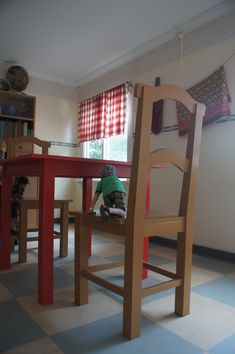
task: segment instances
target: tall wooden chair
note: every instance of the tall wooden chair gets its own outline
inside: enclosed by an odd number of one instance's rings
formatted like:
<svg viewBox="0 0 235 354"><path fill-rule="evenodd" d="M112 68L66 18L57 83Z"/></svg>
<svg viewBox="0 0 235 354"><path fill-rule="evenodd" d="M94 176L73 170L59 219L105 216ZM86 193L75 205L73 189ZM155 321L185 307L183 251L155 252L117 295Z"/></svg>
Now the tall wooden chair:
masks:
<svg viewBox="0 0 235 354"><path fill-rule="evenodd" d="M88 279L112 291L123 297L123 335L130 339L140 336L141 304L141 298L172 288L176 288L175 295L175 314L183 316L190 312L190 293L192 250L192 240L196 184L196 177L198 166L201 137L202 121L205 110L204 105L194 101L186 91L176 86L164 85L157 87L153 87L137 84L135 88L135 95L138 99L138 106L133 156L128 203L128 210L126 219L112 219L103 224L100 217L74 211L75 221L75 303L79 305L88 304ZM175 151L168 149L162 149L149 152L153 101L171 99L181 102L192 114L186 152L186 156L181 156ZM148 176L152 167L163 163L176 166L183 174L182 190L179 211L177 215L169 215L159 216L152 211L146 213L143 198L146 189ZM124 287L113 284L94 273L100 270L120 266L120 263L105 265L89 265L88 258L88 232L89 228L123 236L125 247L124 274ZM176 273L167 271L147 262L143 262L143 237L160 236L177 233ZM142 267L166 276L169 280L146 288L142 288Z"/></svg>
<svg viewBox="0 0 235 354"><path fill-rule="evenodd" d="M27 262L27 242L38 241L38 236L34 234L27 238L27 232L34 232L38 231L38 226L30 227L28 225L28 212L32 210L38 210L39 206L39 202L37 198L31 199L27 198L22 200L19 205L19 228L18 233L15 237L18 239L19 247L19 253L18 258L20 263ZM22 137L11 138L7 138L6 145L7 143L7 155L9 158L12 157L33 153L33 149L35 145L42 149L41 150L42 154L48 155L49 149L51 145L50 142L41 140L35 137L27 136L20 136ZM55 230L54 229L52 237L60 239L60 257L66 257L68 254L68 229L69 207L69 203L72 200L54 200L54 208L60 210L60 227L59 231ZM37 224L36 219L34 224Z"/></svg>

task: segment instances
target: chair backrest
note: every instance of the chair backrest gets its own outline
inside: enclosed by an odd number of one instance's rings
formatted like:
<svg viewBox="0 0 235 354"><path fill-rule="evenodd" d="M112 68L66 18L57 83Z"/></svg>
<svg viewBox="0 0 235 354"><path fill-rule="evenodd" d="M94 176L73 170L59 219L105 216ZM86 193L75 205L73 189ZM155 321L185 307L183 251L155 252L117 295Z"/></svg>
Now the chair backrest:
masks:
<svg viewBox="0 0 235 354"><path fill-rule="evenodd" d="M33 152L33 145L36 145L42 148L42 154L48 155L48 149L50 148L51 144L50 142L44 141L39 139L35 137L27 136L23 136L21 137L11 138L7 138L6 142L7 146L7 157L14 157L18 155L24 155L28 153L28 154ZM24 149L24 145L25 146L28 145L32 148L30 153L28 148Z"/></svg>
<svg viewBox="0 0 235 354"><path fill-rule="evenodd" d="M131 179L128 202L128 214L127 223L134 224L136 228L142 228L141 220L143 220L145 213L145 194L147 183L151 168L158 164L166 163L174 165L184 173L181 196L179 215L185 215L193 210L195 199L196 171L198 167L201 138L202 122L205 111L205 106L193 100L189 94L183 89L179 87L171 85L163 85L156 87L152 87L141 84L136 84L135 89L135 95L138 99L138 105L132 165ZM150 139L152 118L153 102L166 99L172 99L181 103L193 114L191 119L186 152L186 156L180 156L176 151L169 149L161 149L150 152Z"/></svg>

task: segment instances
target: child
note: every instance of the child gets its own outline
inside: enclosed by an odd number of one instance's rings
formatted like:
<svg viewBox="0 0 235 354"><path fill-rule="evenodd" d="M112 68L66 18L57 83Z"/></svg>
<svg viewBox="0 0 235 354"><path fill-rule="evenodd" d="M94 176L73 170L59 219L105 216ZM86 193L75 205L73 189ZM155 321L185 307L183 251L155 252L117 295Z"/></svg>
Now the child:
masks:
<svg viewBox="0 0 235 354"><path fill-rule="evenodd" d="M26 185L30 183L27 177L23 176L20 176L15 178L15 182L12 186L12 195L11 208L12 228L11 232L14 236L18 234L18 230L19 204L20 200L22 200Z"/></svg>
<svg viewBox="0 0 235 354"><path fill-rule="evenodd" d="M121 181L116 175L116 168L111 165L105 165L102 171L101 175L101 179L98 183L96 189L89 212L90 213L94 213L94 207L101 193L103 194L104 205L101 205L100 210L101 217L105 221L110 217L108 216L125 217L126 215L126 209L124 203L124 198L126 194L126 191Z"/></svg>

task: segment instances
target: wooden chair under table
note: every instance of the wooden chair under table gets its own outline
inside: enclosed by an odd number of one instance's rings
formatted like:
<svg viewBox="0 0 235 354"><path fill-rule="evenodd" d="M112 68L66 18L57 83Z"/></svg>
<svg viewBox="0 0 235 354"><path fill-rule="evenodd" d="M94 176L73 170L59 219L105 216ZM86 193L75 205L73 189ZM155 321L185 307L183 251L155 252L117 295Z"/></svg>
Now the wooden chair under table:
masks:
<svg viewBox="0 0 235 354"><path fill-rule="evenodd" d="M20 211L19 216L19 233L15 236L18 240L19 244L19 262L27 262L27 242L34 241L38 240L38 236L33 236L27 237L27 233L30 231L38 231L38 227L30 228L28 226L28 210L37 210L39 207L39 201L36 198L32 199L25 199L21 200L19 207ZM29 136L20 136L22 137L11 138L7 138L7 155L9 158L12 157L33 153L34 146L38 146L41 150L42 154L48 155L49 150L51 143L47 141L41 140L35 137ZM54 200L54 209L60 209L60 231L54 230L52 237L56 238L60 238L60 257L66 257L68 254L68 229L69 207L69 203L72 200Z"/></svg>
<svg viewBox="0 0 235 354"><path fill-rule="evenodd" d="M138 104L132 166L126 219L111 219L104 224L99 216L90 215L84 212L77 212L69 213L75 216L75 303L79 305L88 304L88 280L96 283L103 287L108 289L123 297L123 335L130 339L140 336L141 306L141 298L175 287L175 314L182 316L187 315L190 310L190 294L193 228L197 172L199 160L199 153L201 140L202 120L205 110L204 105L193 100L187 92L179 87L168 85L153 87L137 84L135 88L135 95L138 99ZM185 157L180 155L176 151L169 149L161 149L149 152L153 103L154 101L172 99L181 103L192 113ZM161 163L175 166L183 175L179 210L177 215L168 214L159 216L153 211L145 213L145 204L142 199L145 194L149 173L152 167ZM88 258L88 229L98 230L123 236L125 252L124 269L124 287L112 283L96 274L97 271L120 266L120 262L116 263L97 265L89 265ZM143 241L145 237L169 235L167 234L177 234L176 271L170 272L147 262L143 262ZM149 287L142 288L142 267L165 276L167 280ZM170 174L172 169L167 168ZM154 182L152 177L150 182Z"/></svg>
<svg viewBox="0 0 235 354"><path fill-rule="evenodd" d="M7 138L6 142L7 148L7 157L9 158L14 157L20 155L24 155L28 154L33 153L33 146L37 146L41 148L42 154L48 155L48 151L51 145L51 143L47 141L41 140L35 137L29 136L22 136L18 137L12 138Z"/></svg>
<svg viewBox="0 0 235 354"><path fill-rule="evenodd" d="M19 209L19 232L17 238L18 238L19 248L18 259L19 263L27 262L27 242L38 241L38 235L34 235L28 236L28 232L38 232L38 228L28 228L28 210L39 209L39 200L30 199L30 200L25 199L20 202ZM67 257L68 253L68 230L69 208L69 203L72 200L54 200L54 209L60 209L60 226L59 231L53 229L53 233L52 237L55 239L60 239L60 250L59 257Z"/></svg>

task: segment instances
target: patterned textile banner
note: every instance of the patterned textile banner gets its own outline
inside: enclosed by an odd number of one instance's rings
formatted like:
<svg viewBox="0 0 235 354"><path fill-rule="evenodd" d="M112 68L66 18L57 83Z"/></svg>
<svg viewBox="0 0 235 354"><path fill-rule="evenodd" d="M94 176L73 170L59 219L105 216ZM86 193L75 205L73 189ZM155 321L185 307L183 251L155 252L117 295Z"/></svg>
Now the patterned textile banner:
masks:
<svg viewBox="0 0 235 354"><path fill-rule="evenodd" d="M162 131L163 121L163 100L159 100L159 101L153 103L152 121L152 125L151 129L154 134L158 134Z"/></svg>
<svg viewBox="0 0 235 354"><path fill-rule="evenodd" d="M126 85L122 84L112 89L106 91L98 95L84 101L80 103L79 111L78 132L78 137L80 142L83 142L108 137L115 135L124 134L126 111L126 102L127 94Z"/></svg>
<svg viewBox="0 0 235 354"><path fill-rule="evenodd" d="M152 121L152 125L151 129L154 134L158 134L162 131L163 121L163 100L159 100L159 101L153 103ZM160 84L160 77L156 77L155 82L155 86L159 86Z"/></svg>
<svg viewBox="0 0 235 354"><path fill-rule="evenodd" d="M207 125L217 120L222 117L229 116L231 114L229 102L231 101L226 80L224 68L222 65L221 67L205 79L200 82L186 91L197 101L206 104L206 110L205 115L203 119L203 126ZM189 128L189 122L191 118L190 112L181 104L177 102L177 115L179 135L181 136L187 133Z"/></svg>

